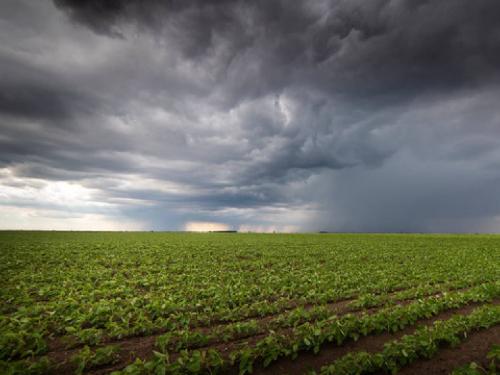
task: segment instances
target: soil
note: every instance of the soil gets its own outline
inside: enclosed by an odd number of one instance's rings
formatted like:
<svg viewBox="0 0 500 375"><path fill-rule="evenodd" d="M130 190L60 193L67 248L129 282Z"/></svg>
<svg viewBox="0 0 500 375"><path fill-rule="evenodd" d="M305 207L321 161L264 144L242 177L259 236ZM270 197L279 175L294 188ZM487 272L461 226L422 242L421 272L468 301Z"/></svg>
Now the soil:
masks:
<svg viewBox="0 0 500 375"><path fill-rule="evenodd" d="M233 323L240 322L246 322L252 320L256 320L258 325L265 329L269 323L279 315L285 313L293 308L300 306L300 303L294 302L288 307L276 313L270 314L263 317L253 317L245 318L232 322L214 322L209 326L198 326L193 327L193 332L208 333L215 329L222 328ZM340 300L324 304L333 314L342 315L349 313L355 313L362 312L371 313L385 306L379 306L371 308L354 308L349 304L357 299L353 297ZM165 330L159 330L148 336L132 336L119 339L120 340L104 337L101 342L102 345L112 345L117 344L119 345L143 341L144 338L157 337L167 331ZM65 341L60 337L56 337L48 342L49 350L49 355L58 352L73 352L84 346L78 344L68 351ZM393 301L398 304L403 305L411 303L416 298L410 298L406 299ZM407 290L403 288L399 288L387 294L389 297L400 291ZM470 289L470 287L464 288L454 288L448 290L450 291L464 291ZM317 305L309 303L301 306L308 310ZM443 292L437 292L425 296L425 297L438 296ZM220 343L216 341L208 343L212 346ZM239 337L236 341L240 341L247 337ZM260 333L258 336L262 336Z"/></svg>
<svg viewBox="0 0 500 375"><path fill-rule="evenodd" d="M371 352L381 350L385 342L396 339L407 333L411 333L416 327L411 327L393 334L374 335L362 338L356 342L346 342L341 348L334 345L325 344L317 355L310 353L300 353L300 360L293 361L285 358L280 359L267 368L256 368L254 373L261 374L273 373L278 374L301 374L311 369L318 370L321 366L331 362L349 352L363 350ZM91 374L106 374L124 367L135 360L135 358L147 359L151 358L157 335L127 338L117 341L109 341L105 344L116 344L120 345L119 362L110 366L106 366L90 371ZM62 364L57 371L61 374L72 374L74 366L69 361L72 355L81 349L64 350L57 344L51 348L56 349L47 354L54 362ZM210 347L218 350L223 354L228 353L243 345L251 346L267 334L261 334L225 343L215 342L210 343ZM460 309L451 310L443 313L431 319L421 320L417 324L429 324L438 319L446 319L450 316L457 313L466 314L479 304L471 304ZM349 304L351 299L332 303L328 305L335 314L342 315L354 311ZM257 320L260 326L265 327L274 316L269 316ZM362 312L371 313L381 308L364 309ZM412 299L397 302L401 304L411 303ZM285 334L291 329L282 329L280 333ZM172 353L170 358L175 360L176 354ZM199 331L206 331L202 327Z"/></svg>
<svg viewBox="0 0 500 375"><path fill-rule="evenodd" d="M428 360L420 360L406 367L397 373L400 375L441 375L450 374L453 369L475 362L484 368L488 369L489 361L486 356L494 344L500 345L500 325L497 325L487 330L477 331L472 333L455 348L446 348L442 349L432 358ZM497 373L500 373L500 367L497 367Z"/></svg>
<svg viewBox="0 0 500 375"><path fill-rule="evenodd" d="M352 351L361 351L374 352L382 350L385 343L399 338L406 334L411 334L416 329L417 324L395 333L385 333L377 335L373 335L361 338L357 341L348 341L339 347L332 343L324 345L319 353L315 354L307 352L300 353L300 357L296 360L292 360L288 358L281 358L266 368L256 366L254 370L254 374L262 375L267 374L303 374L311 369L318 370L323 366L335 360ZM110 367L89 372L96 375L107 374L113 371L124 367L125 363L130 363L133 359L139 357L145 359L150 358L153 342L144 341L124 351L125 356L122 357L120 363ZM456 314L468 314L481 303L473 303L458 309L449 310L429 319L424 319L417 322L418 326L426 325L430 325L437 320L444 320ZM256 336L246 340L225 344L221 344L211 347L218 350L222 353L227 353L235 349L240 345L253 345L260 337ZM135 357L130 354L130 349L135 350ZM174 355L171 359L175 359Z"/></svg>
<svg viewBox="0 0 500 375"><path fill-rule="evenodd" d="M387 342L398 339L405 335L412 334L418 326L431 325L434 321L441 320L445 320L456 314L468 314L475 308L482 304L474 303L455 310L449 310L428 319L418 321L417 325L411 326L395 333L386 333L362 337L357 341L351 341L347 342L341 346L337 346L333 343L322 346L321 351L317 354L308 352L300 354L300 359L294 360L283 357L266 368L256 368L255 374L259 375L270 374L303 374L310 370L314 370L318 371L323 366L329 364L350 352L363 351L370 353L381 351Z"/></svg>

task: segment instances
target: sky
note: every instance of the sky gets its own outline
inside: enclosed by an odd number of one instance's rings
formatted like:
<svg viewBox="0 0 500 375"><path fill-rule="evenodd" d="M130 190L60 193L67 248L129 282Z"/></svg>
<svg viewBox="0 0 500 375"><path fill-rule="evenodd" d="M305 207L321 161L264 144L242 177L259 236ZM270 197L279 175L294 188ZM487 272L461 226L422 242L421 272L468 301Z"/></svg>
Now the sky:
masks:
<svg viewBox="0 0 500 375"><path fill-rule="evenodd" d="M93 230L236 230L245 231L500 232L500 2L496 0L299 0L295 1L259 0L120 0L88 1L66 0L1 0L0 5L0 229Z"/></svg>

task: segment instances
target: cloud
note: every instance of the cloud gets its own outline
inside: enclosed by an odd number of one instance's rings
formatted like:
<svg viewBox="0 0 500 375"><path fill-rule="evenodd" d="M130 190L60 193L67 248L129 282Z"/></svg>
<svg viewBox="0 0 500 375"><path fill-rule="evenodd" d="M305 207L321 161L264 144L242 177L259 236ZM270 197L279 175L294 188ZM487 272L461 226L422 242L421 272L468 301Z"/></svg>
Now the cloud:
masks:
<svg viewBox="0 0 500 375"><path fill-rule="evenodd" d="M73 212L126 219L148 229L182 229L189 222L224 222L234 228L289 228L307 230L496 230L500 208L491 203L497 193L500 114L496 103L500 88L500 27L496 19L500 6L495 0L433 2L402 0L351 1L343 0L300 1L291 6L287 1L88 1L56 0L52 2L6 1L0 5L0 130L0 167L9 174L0 180L2 193L9 195L9 207L64 213L68 210L54 204L44 192L47 186L71 186L88 205L71 202Z"/></svg>
<svg viewBox="0 0 500 375"><path fill-rule="evenodd" d="M185 231L196 232L200 232L221 231L227 231L231 229L229 225L223 223L211 222L206 222L190 221L185 224L184 229Z"/></svg>
<svg viewBox="0 0 500 375"><path fill-rule="evenodd" d="M0 212L0 227L15 230L74 230L97 231L107 230L108 231L134 231L147 230L141 224L129 219L120 219L101 214L83 214L61 213L61 211L55 211L42 209L24 208L2 205L2 209Z"/></svg>

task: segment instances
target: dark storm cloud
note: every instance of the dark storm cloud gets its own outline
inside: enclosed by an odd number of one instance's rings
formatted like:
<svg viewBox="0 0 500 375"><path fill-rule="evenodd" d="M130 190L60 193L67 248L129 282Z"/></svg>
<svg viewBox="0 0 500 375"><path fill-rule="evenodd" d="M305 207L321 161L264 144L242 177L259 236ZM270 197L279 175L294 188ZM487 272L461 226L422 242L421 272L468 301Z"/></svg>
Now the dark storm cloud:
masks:
<svg viewBox="0 0 500 375"><path fill-rule="evenodd" d="M117 33L128 25L155 33L165 33L179 44L186 57L201 60L221 45L228 50L229 66L221 65L215 69L231 69L232 62L252 60L261 79L256 84L265 85L267 81L281 89L289 85L291 79L329 91L371 98L375 94L393 97L431 88L451 88L496 76L500 53L497 49L500 39L497 17L500 7L497 1L491 0L470 1L460 0L434 2L422 1L396 1L378 0L367 3L362 1L333 1L295 2L293 7L286 1L109 1L85 1L56 0L56 4L73 18L98 32ZM248 92L256 88L244 87Z"/></svg>
<svg viewBox="0 0 500 375"><path fill-rule="evenodd" d="M440 230L466 230L466 226L493 230L500 208L489 203L497 193L500 125L496 102L500 91L500 25L497 21L500 3L494 0L396 1L327 0L315 1L189 1L119 0L97 1L54 0L53 4L9 0L2 4L0 67L0 166L11 171L3 179L5 186L23 186L16 178L74 182L92 191L92 199L116 205L124 214L160 229L163 223L222 218L236 225L285 220L301 209L309 215L289 221L300 229L387 230ZM272 215L288 206L284 219ZM317 206L317 214L311 216L310 206ZM456 179L463 179L468 187L461 187Z"/></svg>
<svg viewBox="0 0 500 375"><path fill-rule="evenodd" d="M56 74L38 69L32 65L28 66L21 62L4 55L0 56L0 69L3 73L0 77L0 114L50 121L54 125L60 125L62 121L66 121L76 116L91 112L99 105L98 99L82 92L77 88L71 87L70 83L64 81Z"/></svg>
<svg viewBox="0 0 500 375"><path fill-rule="evenodd" d="M284 136L284 141L277 150L271 148L268 162L252 170L252 175L268 177L282 175L293 169L338 168L371 162L377 164L390 154L392 150L374 150L370 141L366 142L368 126L357 131L352 141L343 136L319 146L317 140L339 128L347 128L385 108L407 103L420 95L436 92L449 92L498 80L500 29L495 16L500 10L500 5L494 1L445 1L437 3L406 1L375 1L370 3L355 1L299 2L292 7L281 1L247 2L236 1L210 2L191 1L185 2L111 2L105 10L101 2L74 2L61 0L56 3L74 18L99 32L116 32L130 24L155 34L164 33L178 44L185 57L203 66L214 54L219 45L226 52L215 56L217 64L208 67L216 76L214 88L223 109L231 108L245 100L275 93L318 92L318 100L302 96L298 98L303 111L312 112L309 118L303 116L294 129L283 130L272 126L261 113L252 113L247 122L249 137ZM356 154L347 161L335 155L336 148L345 154L343 143L347 143L347 153ZM339 112L343 118L336 122ZM322 112L323 119L316 115Z"/></svg>

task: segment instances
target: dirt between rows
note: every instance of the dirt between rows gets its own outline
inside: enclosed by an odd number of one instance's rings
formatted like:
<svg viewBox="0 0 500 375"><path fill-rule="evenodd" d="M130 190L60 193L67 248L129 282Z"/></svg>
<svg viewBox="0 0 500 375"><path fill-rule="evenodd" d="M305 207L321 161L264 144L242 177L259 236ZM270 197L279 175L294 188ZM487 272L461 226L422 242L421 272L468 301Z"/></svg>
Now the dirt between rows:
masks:
<svg viewBox="0 0 500 375"><path fill-rule="evenodd" d="M316 355L309 352L302 352L298 360L292 360L288 358L281 358L266 368L257 366L253 372L257 374L301 374L311 369L319 370L323 365L327 364L349 352L363 350L371 352L377 351L383 348L384 343L398 338L405 334L413 332L416 326L412 326L393 334L387 333L364 337L355 342L351 341L347 341L341 346L337 346L333 343L323 345L320 352ZM88 373L97 375L106 374L124 367L138 357L144 359L150 359L154 345L154 338L149 337L145 337L141 340L133 343L129 342L121 348L120 358L120 362L112 366L91 371ZM236 342L219 344L210 347L217 350L224 356L237 349L242 346L252 346L260 339L266 335L265 334L254 336L246 340L240 340ZM425 319L418 321L417 325L429 325L438 320L444 320L455 314L468 314L481 303L473 303L458 309L449 310L429 319ZM175 353L170 359L175 360ZM235 368L234 373L238 373Z"/></svg>
<svg viewBox="0 0 500 375"><path fill-rule="evenodd" d="M483 303L473 303L458 309L448 310L433 317L428 319L419 320L416 325L410 326L400 331L393 333L384 333L362 337L357 341L349 341L339 347L334 343L329 343L323 346L318 354L307 352L302 353L295 361L288 358L282 358L265 368L259 367L255 369L254 374L260 375L269 374L303 374L310 370L320 370L322 366L327 365L347 354L351 352L364 351L370 353L374 353L383 350L384 344L390 341L398 339L405 335L411 334L420 326L430 326L434 322L438 320L445 320L456 314L467 315ZM500 299L494 303L500 304Z"/></svg>
<svg viewBox="0 0 500 375"><path fill-rule="evenodd" d="M489 362L487 355L494 344L500 344L500 325L497 325L487 330L477 331L471 334L455 348L445 348L441 350L431 359L418 361L402 369L398 374L405 375L441 375L449 374L455 368L466 365L472 362L475 362L484 368L488 368ZM500 363L497 367L497 373L500 374Z"/></svg>
<svg viewBox="0 0 500 375"><path fill-rule="evenodd" d="M281 314L285 314L292 309L288 309L262 317L257 317L241 319L236 321L217 324L207 327L193 327L192 332L198 332L206 334L220 328L236 323L247 322L251 320L256 320L261 329L265 329L271 321ZM380 309L383 305L371 308L355 308L349 305L357 298L348 298L325 304L332 314L342 315L348 313L355 313L359 311L364 311L368 313ZM98 346L107 345L125 345L130 342L131 343L139 342L151 337L156 338L167 331L165 330L161 330L149 335L140 335L127 337L120 339L104 338ZM72 354L79 350L84 345L78 345L70 349L66 349L66 343L58 337L48 342L49 349L48 356L57 356L56 352L66 352ZM470 286L461 288L451 288L447 291L465 291L473 287L484 284L481 283ZM408 299L395 300L391 301L399 304L404 304L408 301L412 301L417 298L406 298ZM388 294L389 299L398 292L410 289L399 289ZM305 310L309 310L318 305L308 304L302 306ZM438 296L444 293L442 292L426 294L422 297ZM240 336L236 339L231 341L237 341L256 335L250 335L246 336ZM210 347L222 341L215 341L209 342ZM301 306L297 303L295 307Z"/></svg>

